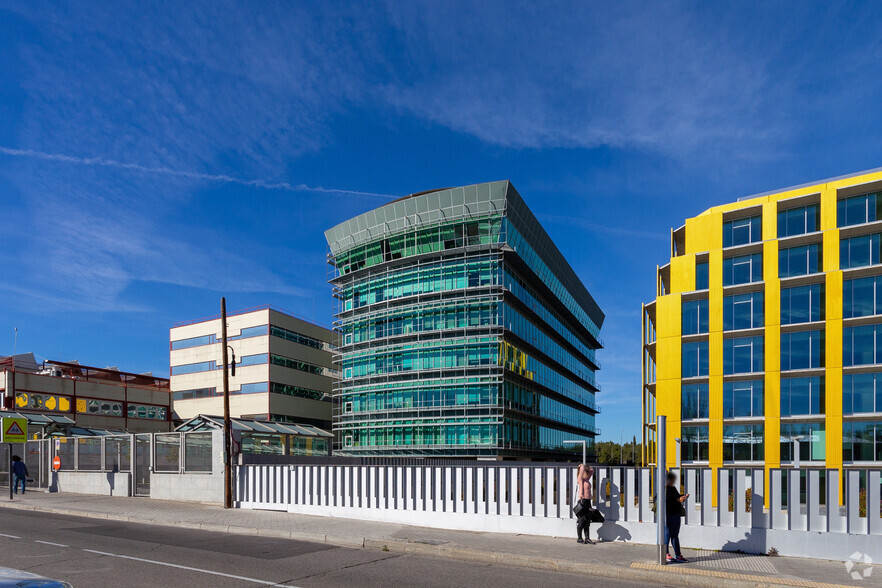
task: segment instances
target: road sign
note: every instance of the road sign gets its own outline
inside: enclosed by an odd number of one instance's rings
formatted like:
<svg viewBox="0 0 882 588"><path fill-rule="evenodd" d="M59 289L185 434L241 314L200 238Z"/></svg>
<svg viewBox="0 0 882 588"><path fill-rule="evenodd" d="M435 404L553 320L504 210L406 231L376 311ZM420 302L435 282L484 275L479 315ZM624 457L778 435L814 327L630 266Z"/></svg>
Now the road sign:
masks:
<svg viewBox="0 0 882 588"><path fill-rule="evenodd" d="M61 460L59 456L56 456L53 460L53 469L56 471L60 470L61 466Z"/></svg>
<svg viewBox="0 0 882 588"><path fill-rule="evenodd" d="M27 441L27 419L21 418L2 418L0 421L0 443L23 443Z"/></svg>

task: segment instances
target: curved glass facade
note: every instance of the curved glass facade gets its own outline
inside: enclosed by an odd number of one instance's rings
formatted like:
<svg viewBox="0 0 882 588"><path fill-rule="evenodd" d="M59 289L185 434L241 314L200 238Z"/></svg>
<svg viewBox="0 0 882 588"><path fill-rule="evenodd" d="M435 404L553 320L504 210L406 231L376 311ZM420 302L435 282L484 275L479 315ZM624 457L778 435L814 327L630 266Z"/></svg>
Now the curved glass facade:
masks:
<svg viewBox="0 0 882 588"><path fill-rule="evenodd" d="M334 275L331 281L337 301L336 329L339 334L337 359L342 377L336 388L334 426L340 451L353 455L412 455L559 458L582 452L562 440L586 440L591 448L599 430L595 427L596 353L604 315L509 182L496 182L409 196L352 219L326 232Z"/></svg>

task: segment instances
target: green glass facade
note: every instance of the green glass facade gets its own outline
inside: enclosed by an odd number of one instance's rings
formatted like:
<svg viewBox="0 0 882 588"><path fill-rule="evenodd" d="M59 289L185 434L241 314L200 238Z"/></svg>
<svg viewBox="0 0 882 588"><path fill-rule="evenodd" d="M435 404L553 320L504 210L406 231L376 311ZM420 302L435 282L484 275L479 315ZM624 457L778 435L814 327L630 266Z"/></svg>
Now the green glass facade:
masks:
<svg viewBox="0 0 882 588"><path fill-rule="evenodd" d="M337 303L338 360L341 378L335 389L334 429L340 450L351 455L408 455L552 459L570 456L581 449L561 442L565 440L585 440L593 450L596 429L595 376L603 313L509 182L502 181L409 196L354 218L326 232L334 275L331 281Z"/></svg>

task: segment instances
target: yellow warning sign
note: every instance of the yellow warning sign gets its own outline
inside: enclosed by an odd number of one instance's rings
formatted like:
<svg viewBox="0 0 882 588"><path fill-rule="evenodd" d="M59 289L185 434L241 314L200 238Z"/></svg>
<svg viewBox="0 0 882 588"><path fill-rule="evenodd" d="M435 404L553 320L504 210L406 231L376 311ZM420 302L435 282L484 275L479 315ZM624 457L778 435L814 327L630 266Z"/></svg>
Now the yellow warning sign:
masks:
<svg viewBox="0 0 882 588"><path fill-rule="evenodd" d="M27 419L21 418L1 418L0 423L0 443L23 443L27 441Z"/></svg>

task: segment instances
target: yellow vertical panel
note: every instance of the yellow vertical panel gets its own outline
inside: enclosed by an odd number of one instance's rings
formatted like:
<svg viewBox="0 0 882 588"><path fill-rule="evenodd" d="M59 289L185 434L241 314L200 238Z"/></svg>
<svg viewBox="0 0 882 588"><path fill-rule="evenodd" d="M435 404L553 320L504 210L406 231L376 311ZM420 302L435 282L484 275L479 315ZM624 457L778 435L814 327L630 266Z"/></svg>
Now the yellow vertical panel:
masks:
<svg viewBox="0 0 882 588"><path fill-rule="evenodd" d="M821 198L820 211L821 215L820 224L820 230L825 231L837 228L837 219L836 215L837 209L837 198L836 189L829 184L824 184L821 190Z"/></svg>
<svg viewBox="0 0 882 588"><path fill-rule="evenodd" d="M764 487L765 506L769 507L769 497L768 486L770 469L780 467L780 295L781 284L778 275L778 240L764 242L763 255L763 272L765 284L764 319L764 367L766 372L764 378L764 451L765 465Z"/></svg>
<svg viewBox="0 0 882 588"><path fill-rule="evenodd" d="M722 460L723 370L723 272L722 231L722 215L714 215L719 226L719 239L714 250L709 253L709 376L709 466L715 469L722 465ZM716 498L716 476L713 477L713 491Z"/></svg>
<svg viewBox="0 0 882 588"><path fill-rule="evenodd" d="M702 215L697 217L687 219L685 224L686 228L686 254L692 254L706 252L711 248L710 244L711 240L710 225L709 226L710 215Z"/></svg>
<svg viewBox="0 0 882 588"><path fill-rule="evenodd" d="M839 271L839 246L840 238L838 229L831 229L823 233L822 257L823 271L828 273ZM841 316L841 306L837 316Z"/></svg>
<svg viewBox="0 0 882 588"><path fill-rule="evenodd" d="M700 253L722 248L722 212L713 212L704 214L686 220L686 252L690 254Z"/></svg>
<svg viewBox="0 0 882 588"><path fill-rule="evenodd" d="M762 210L762 241L768 241L773 240L777 238L777 201L772 201L764 203Z"/></svg>
<svg viewBox="0 0 882 588"><path fill-rule="evenodd" d="M695 254L689 254L671 259L671 293L677 293L695 291Z"/></svg>
<svg viewBox="0 0 882 588"><path fill-rule="evenodd" d="M842 325L843 273L837 270L826 274L826 310L827 316L825 338L825 394L826 432L826 467L834 469L842 468L842 442L843 436L842 423L843 419L842 382L843 329ZM833 234L839 231L828 231Z"/></svg>

